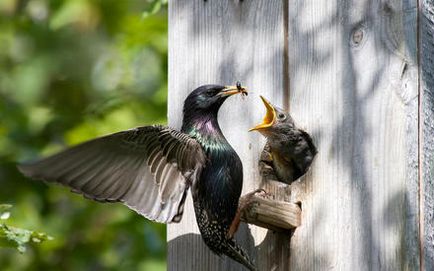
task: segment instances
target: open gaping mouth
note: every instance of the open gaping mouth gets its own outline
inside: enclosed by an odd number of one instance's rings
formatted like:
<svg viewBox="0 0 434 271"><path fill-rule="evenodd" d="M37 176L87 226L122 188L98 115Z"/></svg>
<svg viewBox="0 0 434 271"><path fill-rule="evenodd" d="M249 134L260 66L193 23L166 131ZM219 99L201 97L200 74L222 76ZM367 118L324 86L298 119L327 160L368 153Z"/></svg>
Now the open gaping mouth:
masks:
<svg viewBox="0 0 434 271"><path fill-rule="evenodd" d="M265 115L262 123L257 125L249 130L250 131L258 130L267 128L273 125L276 120L276 112L272 104L262 96L260 96L266 108L266 115Z"/></svg>

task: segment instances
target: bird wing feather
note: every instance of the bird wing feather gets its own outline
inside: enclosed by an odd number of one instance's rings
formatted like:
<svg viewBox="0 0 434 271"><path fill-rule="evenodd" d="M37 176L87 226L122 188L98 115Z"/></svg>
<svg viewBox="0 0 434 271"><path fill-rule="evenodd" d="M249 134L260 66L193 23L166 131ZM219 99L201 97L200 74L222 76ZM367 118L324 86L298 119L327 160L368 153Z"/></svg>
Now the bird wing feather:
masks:
<svg viewBox="0 0 434 271"><path fill-rule="evenodd" d="M183 207L188 189L192 184L205 162L205 155L199 143L194 138L165 126L154 125L141 127L109 135L85 142L54 155L32 163L22 164L17 167L25 175L32 178L61 184L69 187L75 192L83 194L87 198L104 202L121 202L137 212L151 220L163 223L179 222L182 217Z"/></svg>

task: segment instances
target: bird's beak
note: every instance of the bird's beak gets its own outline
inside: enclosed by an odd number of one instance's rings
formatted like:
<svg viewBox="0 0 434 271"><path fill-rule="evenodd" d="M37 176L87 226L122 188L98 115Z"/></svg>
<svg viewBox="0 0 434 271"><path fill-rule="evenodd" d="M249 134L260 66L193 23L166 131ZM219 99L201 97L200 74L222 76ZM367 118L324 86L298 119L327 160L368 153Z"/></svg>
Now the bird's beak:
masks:
<svg viewBox="0 0 434 271"><path fill-rule="evenodd" d="M221 91L217 94L222 97L229 96L236 94L239 94L248 95L248 92L246 88L242 86L225 86L225 88L221 90Z"/></svg>
<svg viewBox="0 0 434 271"><path fill-rule="evenodd" d="M250 131L265 129L270 127L275 123L276 119L276 112L273 105L267 100L262 96L260 96L267 110L262 123L257 125L249 130Z"/></svg>

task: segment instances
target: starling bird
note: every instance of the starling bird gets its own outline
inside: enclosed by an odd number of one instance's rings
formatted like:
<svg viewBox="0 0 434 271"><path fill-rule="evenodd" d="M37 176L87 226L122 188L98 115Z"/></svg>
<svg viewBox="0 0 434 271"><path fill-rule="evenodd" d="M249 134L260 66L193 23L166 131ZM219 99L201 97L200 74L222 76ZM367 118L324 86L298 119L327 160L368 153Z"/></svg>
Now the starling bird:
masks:
<svg viewBox="0 0 434 271"><path fill-rule="evenodd" d="M250 129L250 131L256 130L267 138L267 142L262 153L259 164L261 175L265 177L289 184L305 174L309 168L317 152L317 150L309 134L302 130L296 127L292 118L289 113L277 107L272 104L262 96L260 96L265 106L267 111L262 123Z"/></svg>
<svg viewBox="0 0 434 271"><path fill-rule="evenodd" d="M36 162L19 165L19 170L28 177L61 184L72 188L72 192L78 192L91 199L104 202L121 202L145 217L151 220L163 223L180 222L187 191L191 187L197 223L204 241L213 252L219 255L224 254L241 263L251 270L257 270L242 248L234 242L233 233L236 227L231 226L236 215L243 182L242 164L237 154L225 138L218 124L217 115L220 107L229 96L240 93L247 96L247 92L239 83L237 86L204 85L194 90L186 99L184 103L182 129L178 131L168 127L157 125L140 127L116 133L88 141Z"/></svg>

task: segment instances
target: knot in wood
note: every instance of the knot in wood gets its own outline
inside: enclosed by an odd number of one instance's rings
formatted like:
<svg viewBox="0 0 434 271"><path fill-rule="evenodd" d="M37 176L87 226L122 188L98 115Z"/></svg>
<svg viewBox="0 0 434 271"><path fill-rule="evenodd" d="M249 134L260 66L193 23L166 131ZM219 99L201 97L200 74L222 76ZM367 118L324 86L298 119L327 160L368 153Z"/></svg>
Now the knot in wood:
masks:
<svg viewBox="0 0 434 271"><path fill-rule="evenodd" d="M362 43L364 36L365 32L363 27L358 27L354 29L353 30L351 36L351 42L352 46L357 47Z"/></svg>
<svg viewBox="0 0 434 271"><path fill-rule="evenodd" d="M362 24L360 24L353 28L353 29L351 32L350 41L350 45L353 47L357 47L361 46L364 42L366 37L366 30L364 25Z"/></svg>

